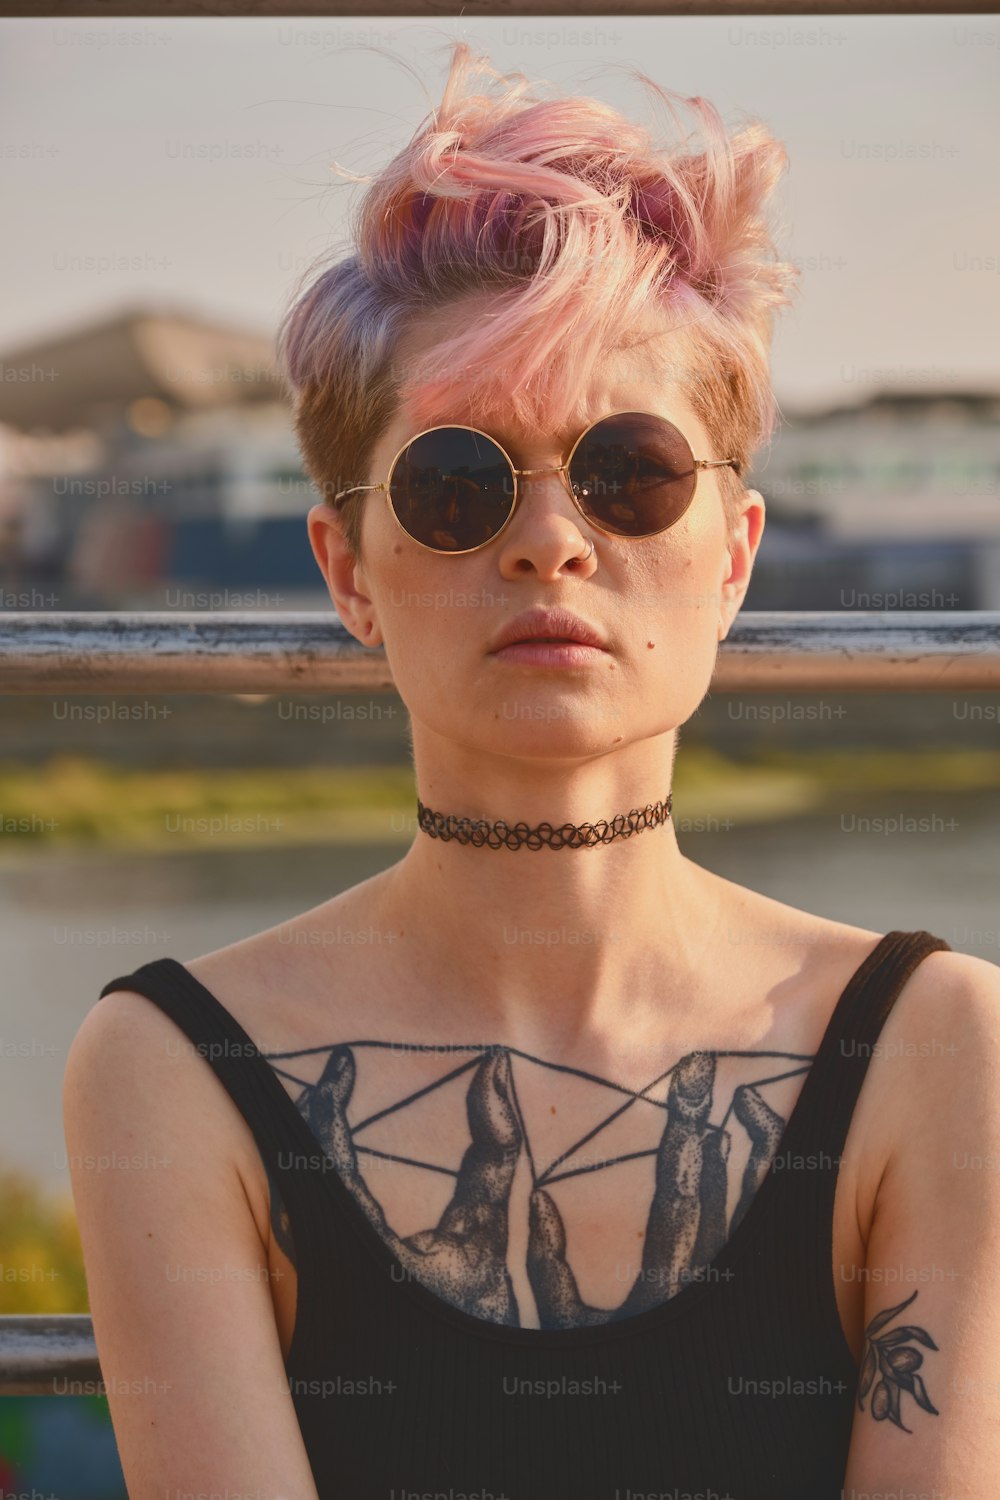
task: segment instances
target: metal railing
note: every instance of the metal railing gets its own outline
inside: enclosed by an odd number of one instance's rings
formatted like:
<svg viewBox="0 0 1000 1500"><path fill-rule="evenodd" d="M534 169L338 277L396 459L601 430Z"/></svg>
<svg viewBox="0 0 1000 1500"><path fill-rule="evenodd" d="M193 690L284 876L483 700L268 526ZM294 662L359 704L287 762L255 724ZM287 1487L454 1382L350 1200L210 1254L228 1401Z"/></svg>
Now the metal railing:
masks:
<svg viewBox="0 0 1000 1500"><path fill-rule="evenodd" d="M361 647L332 612L19 613L0 616L0 692L7 694L298 692L393 691L392 675L383 650ZM718 691L785 692L903 690L1000 690L1000 612L743 612L720 649L711 689ZM103 1392L91 1317L82 1315L0 1316L0 1396Z"/></svg>
<svg viewBox="0 0 1000 1500"><path fill-rule="evenodd" d="M311 17L322 24L343 17L376 16L466 20L470 17L558 17L569 23L582 16L727 16L733 18L779 15L832 16L832 25L842 15L940 12L940 0L623 0L622 8L610 12L607 0L472 0L364 0L297 0L290 12L287 0L183 0L101 0L100 18L128 17L237 16L243 15ZM0 16L54 14L60 18L82 16L93 18L97 9L93 0L24 0L0 0ZM993 0L963 0L961 14L994 13Z"/></svg>
<svg viewBox="0 0 1000 1500"><path fill-rule="evenodd" d="M330 608L330 612L25 612L0 615L0 694L333 692L394 689L385 650L361 646ZM1000 690L1000 611L741 612L720 649L711 685L712 691L946 690Z"/></svg>
<svg viewBox="0 0 1000 1500"><path fill-rule="evenodd" d="M0 1316L0 1396L104 1394L91 1317L81 1314Z"/></svg>

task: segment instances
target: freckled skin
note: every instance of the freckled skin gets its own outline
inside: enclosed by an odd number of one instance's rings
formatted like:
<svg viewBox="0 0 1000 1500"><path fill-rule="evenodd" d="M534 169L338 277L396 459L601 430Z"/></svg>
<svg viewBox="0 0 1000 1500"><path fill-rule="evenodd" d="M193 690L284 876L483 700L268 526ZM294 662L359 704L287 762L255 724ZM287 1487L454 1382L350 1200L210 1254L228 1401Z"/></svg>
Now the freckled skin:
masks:
<svg viewBox="0 0 1000 1500"><path fill-rule="evenodd" d="M645 741L686 721L699 707L713 672L719 639L715 624L721 609L738 607L742 579L723 591L731 566L717 470L700 471L694 500L676 525L647 538L627 539L589 530L556 473L522 481L519 507L503 534L492 544L460 557L435 554L402 537L383 496L369 496L362 521L362 562L358 567L332 566L319 534L330 521L329 507L316 506L309 519L314 545L346 626L371 645L384 644L397 689L410 710L416 755L424 761L428 745L459 744L485 768L498 756L558 758L599 754L613 742L608 730L626 700L630 740ZM530 706L549 703L557 680L545 674L501 675L483 660L483 643L516 608L545 594L595 617L614 642L615 652L604 673L591 675L586 713L557 718L531 713L504 716L504 740L497 741L495 712L498 683ZM475 424L496 437L520 468L542 468L561 462L580 433L603 413L628 409L658 413L679 425L699 457L717 457L716 445L689 402L667 344L610 352L559 431L525 429L504 406ZM466 307L452 305L416 320L397 352L418 366L461 317L473 318L482 311L472 297ZM375 447L364 483L385 482L392 459L416 430L405 408L399 408ZM578 553L592 539L597 552L573 571L571 589L558 585L548 566ZM557 688L574 707L582 694L567 682ZM471 613L463 598L482 597L488 605ZM441 412L439 422L467 420L462 411ZM668 630L657 668L650 656Z"/></svg>

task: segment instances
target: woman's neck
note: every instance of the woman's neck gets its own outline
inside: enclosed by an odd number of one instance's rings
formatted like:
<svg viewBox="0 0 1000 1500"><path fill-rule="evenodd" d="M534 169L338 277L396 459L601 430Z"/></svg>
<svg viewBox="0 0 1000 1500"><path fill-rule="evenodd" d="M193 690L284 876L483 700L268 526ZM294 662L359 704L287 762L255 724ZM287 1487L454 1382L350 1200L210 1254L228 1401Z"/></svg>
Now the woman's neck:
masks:
<svg viewBox="0 0 1000 1500"><path fill-rule="evenodd" d="M407 854L378 881L372 895L372 920L381 932L392 935L394 962L412 977L421 993L440 993L443 1009L475 1024L478 1035L537 1036L540 1018L554 1045L619 1028L623 1010L668 1005L671 992L679 1005L689 1004L693 978L702 974L721 922L722 882L690 861L679 850L671 822L605 845L573 849L494 849L439 842L420 832Z"/></svg>

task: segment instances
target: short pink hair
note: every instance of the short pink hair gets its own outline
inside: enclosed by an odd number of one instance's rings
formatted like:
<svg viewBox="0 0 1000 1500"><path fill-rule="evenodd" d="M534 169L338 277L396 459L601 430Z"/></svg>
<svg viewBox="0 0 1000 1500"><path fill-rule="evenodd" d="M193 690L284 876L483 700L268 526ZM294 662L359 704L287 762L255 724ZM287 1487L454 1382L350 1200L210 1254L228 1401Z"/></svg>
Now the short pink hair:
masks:
<svg viewBox="0 0 1000 1500"><path fill-rule="evenodd" d="M351 224L356 253L318 272L312 266L280 322L278 355L293 397L296 430L308 474L329 502L339 489L368 482L373 449L401 405L418 430L455 419L486 428L498 410L541 430L556 430L576 415L593 367L609 353L649 339L667 341L669 379L677 380L714 445L711 457L737 457L744 475L754 452L771 438L778 415L768 370L773 312L787 303L796 268L777 259L764 208L786 164L785 150L760 122L752 121L730 137L710 102L669 93L636 68L629 70L665 104L680 138L657 147L647 130L596 99L578 96L538 98L523 73L504 74L458 41L441 103L382 172L371 181ZM463 323L434 350L434 370L414 373L394 359L399 341L420 316L474 293L484 297L488 316ZM347 540L359 558L363 494L349 497L341 509ZM731 522L742 485L732 469L720 469L724 506ZM705 139L691 149L678 114L682 104L693 110ZM478 79L493 85L492 93L474 89Z"/></svg>

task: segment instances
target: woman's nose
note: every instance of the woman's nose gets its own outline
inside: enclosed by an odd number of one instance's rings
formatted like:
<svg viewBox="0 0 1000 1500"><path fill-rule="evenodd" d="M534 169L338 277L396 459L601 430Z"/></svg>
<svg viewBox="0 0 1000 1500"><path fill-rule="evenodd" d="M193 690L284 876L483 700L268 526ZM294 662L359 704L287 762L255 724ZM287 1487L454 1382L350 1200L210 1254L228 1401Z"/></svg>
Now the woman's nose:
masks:
<svg viewBox="0 0 1000 1500"><path fill-rule="evenodd" d="M569 563L574 574L579 574L583 563L593 565L593 551L587 552L586 528L573 496L565 466L555 466L518 480L518 505L502 537L499 564L502 572L520 573L527 565L546 577L557 576ZM562 475L565 496L561 497L552 475Z"/></svg>

